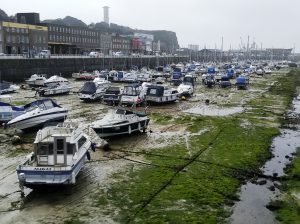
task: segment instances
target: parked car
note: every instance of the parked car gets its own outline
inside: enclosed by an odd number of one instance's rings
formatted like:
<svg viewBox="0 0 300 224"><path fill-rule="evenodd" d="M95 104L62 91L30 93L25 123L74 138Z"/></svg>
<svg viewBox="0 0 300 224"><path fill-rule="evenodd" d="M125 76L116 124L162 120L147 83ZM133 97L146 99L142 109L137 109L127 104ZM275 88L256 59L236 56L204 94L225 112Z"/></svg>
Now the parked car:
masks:
<svg viewBox="0 0 300 224"><path fill-rule="evenodd" d="M98 52L93 51L89 53L90 58L91 57L96 57L94 58L99 57L103 56L103 54Z"/></svg>
<svg viewBox="0 0 300 224"><path fill-rule="evenodd" d="M43 50L39 53L39 57L46 58L50 58L51 54L50 50Z"/></svg>

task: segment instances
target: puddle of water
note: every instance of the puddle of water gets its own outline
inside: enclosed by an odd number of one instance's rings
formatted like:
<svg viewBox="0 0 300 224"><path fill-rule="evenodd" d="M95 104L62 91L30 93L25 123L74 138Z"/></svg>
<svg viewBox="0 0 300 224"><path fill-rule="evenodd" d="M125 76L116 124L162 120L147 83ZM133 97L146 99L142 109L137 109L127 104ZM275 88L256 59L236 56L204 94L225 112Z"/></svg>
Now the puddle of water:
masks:
<svg viewBox="0 0 300 224"><path fill-rule="evenodd" d="M279 177L285 175L284 170L287 164L291 162L290 160L292 157L292 153L295 153L297 149L300 145L300 132L298 131L289 130L287 129L288 130L283 130L281 131L281 135L275 138L274 138L272 146L272 153L274 156L271 160L267 161L263 167L261 169L265 175L267 175L272 176L276 172Z"/></svg>
<svg viewBox="0 0 300 224"><path fill-rule="evenodd" d="M238 113L242 113L244 110L244 108L242 107L220 107L208 105L204 105L202 106L196 107L189 109L183 112L193 114L208 116L226 116Z"/></svg>
<svg viewBox="0 0 300 224"><path fill-rule="evenodd" d="M274 198L278 193L277 189L274 193L267 188L271 186L271 182L268 181L266 185L263 186L259 185L253 184L249 182L241 188L241 194L240 201L236 203L233 214L230 219L230 223L235 224L247 223L248 224L256 224L261 223L266 224L270 224L279 223L275 219L271 211L265 207L270 199L270 198Z"/></svg>

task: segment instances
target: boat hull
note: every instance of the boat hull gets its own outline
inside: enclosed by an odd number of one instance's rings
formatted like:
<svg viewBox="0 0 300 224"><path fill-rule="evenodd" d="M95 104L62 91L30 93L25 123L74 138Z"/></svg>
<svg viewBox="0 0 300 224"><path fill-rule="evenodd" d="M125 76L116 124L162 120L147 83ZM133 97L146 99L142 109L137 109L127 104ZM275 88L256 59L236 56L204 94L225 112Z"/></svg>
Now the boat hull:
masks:
<svg viewBox="0 0 300 224"><path fill-rule="evenodd" d="M43 80L26 80L26 82L29 86L33 87L38 86L44 86L44 82L46 81Z"/></svg>
<svg viewBox="0 0 300 224"><path fill-rule="evenodd" d="M102 138L120 135L130 134L134 132L143 131L145 131L146 130L149 123L150 118L146 118L146 119L138 121L115 126L109 125L111 126L92 127L94 131L98 134L98 136Z"/></svg>
<svg viewBox="0 0 300 224"><path fill-rule="evenodd" d="M31 130L35 130L41 127L43 127L44 124L48 122L62 122L66 119L68 112L67 110L62 110L62 111L47 113L49 114L41 114L17 121L9 124L9 127L16 128L24 131L24 130L28 131Z"/></svg>
<svg viewBox="0 0 300 224"><path fill-rule="evenodd" d="M178 101L178 94L174 95L166 96L159 97L147 96L146 99L147 103L156 104L163 104L172 103L176 101L177 99Z"/></svg>
<svg viewBox="0 0 300 224"><path fill-rule="evenodd" d="M69 185L74 184L72 179L76 178L78 174L83 166L86 160L86 152L77 160L78 162L73 166L61 167L49 166L41 167L37 167L19 166L17 169L17 175L24 174L25 178L23 185L29 188L34 189L38 189L42 187L52 186Z"/></svg>
<svg viewBox="0 0 300 224"><path fill-rule="evenodd" d="M65 95L70 93L70 89L59 89L57 90L40 90L39 93L40 96L50 96L61 95Z"/></svg>

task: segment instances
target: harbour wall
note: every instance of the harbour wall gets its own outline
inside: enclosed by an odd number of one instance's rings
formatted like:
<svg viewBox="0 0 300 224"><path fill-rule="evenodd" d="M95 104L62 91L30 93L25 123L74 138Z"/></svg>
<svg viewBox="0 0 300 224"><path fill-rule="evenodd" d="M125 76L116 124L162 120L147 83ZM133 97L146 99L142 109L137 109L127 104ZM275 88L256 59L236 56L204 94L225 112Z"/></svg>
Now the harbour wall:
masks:
<svg viewBox="0 0 300 224"><path fill-rule="evenodd" d="M1 81L18 82L22 82L33 74L45 74L49 77L52 75L61 75L65 77L70 77L72 73L82 70L90 71L97 70L109 69L124 70L130 69L134 65L140 68L146 66L150 68L153 68L159 65L164 65L168 64L188 61L188 57L155 57L151 56L147 57L119 57L89 58L85 57L69 58L51 58L47 59L43 58L26 59L21 58L15 59L0 59L0 77Z"/></svg>

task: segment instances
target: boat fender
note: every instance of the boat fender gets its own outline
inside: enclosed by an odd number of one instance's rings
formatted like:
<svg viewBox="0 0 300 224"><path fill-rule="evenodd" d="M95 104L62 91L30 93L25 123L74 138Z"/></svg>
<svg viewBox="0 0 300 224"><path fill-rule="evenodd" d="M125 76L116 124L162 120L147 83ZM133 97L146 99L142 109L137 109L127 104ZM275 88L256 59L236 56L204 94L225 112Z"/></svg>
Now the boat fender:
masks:
<svg viewBox="0 0 300 224"><path fill-rule="evenodd" d="M88 151L87 150L86 155L88 160L90 161L91 159L90 152Z"/></svg>
<svg viewBox="0 0 300 224"><path fill-rule="evenodd" d="M91 143L91 149L94 153L96 149L96 143Z"/></svg>
<svg viewBox="0 0 300 224"><path fill-rule="evenodd" d="M71 183L74 184L76 183L76 176L74 172L72 172L71 177Z"/></svg>

